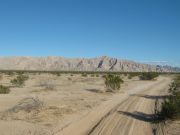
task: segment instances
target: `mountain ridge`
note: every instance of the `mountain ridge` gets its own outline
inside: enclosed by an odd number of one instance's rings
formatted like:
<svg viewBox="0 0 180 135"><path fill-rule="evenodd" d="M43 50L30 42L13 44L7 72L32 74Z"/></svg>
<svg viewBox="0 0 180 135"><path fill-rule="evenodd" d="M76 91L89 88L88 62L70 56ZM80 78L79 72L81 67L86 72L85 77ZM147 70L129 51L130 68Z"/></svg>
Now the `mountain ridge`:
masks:
<svg viewBox="0 0 180 135"><path fill-rule="evenodd" d="M25 56L10 56L8 57L0 57L0 70L32 70L53 71L102 71L107 71L128 72L179 72L180 70L179 68L168 66L155 65L145 64L129 60L125 60L106 56L102 56L93 58L69 58L58 56L37 57Z"/></svg>

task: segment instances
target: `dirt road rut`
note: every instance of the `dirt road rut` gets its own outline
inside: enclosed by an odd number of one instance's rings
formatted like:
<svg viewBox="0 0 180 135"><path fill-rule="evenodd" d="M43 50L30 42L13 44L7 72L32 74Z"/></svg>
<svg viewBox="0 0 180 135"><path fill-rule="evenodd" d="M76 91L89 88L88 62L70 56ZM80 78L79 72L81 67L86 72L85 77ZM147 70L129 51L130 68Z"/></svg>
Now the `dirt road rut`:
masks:
<svg viewBox="0 0 180 135"><path fill-rule="evenodd" d="M165 77L161 77L156 81L152 82L149 84L139 87L135 88L131 90L126 93L117 95L116 96L112 98L112 100L106 102L100 106L96 108L86 116L80 120L76 122L71 124L65 128L60 131L57 135L113 135L152 135L153 133L151 122L152 122L153 111L155 99L161 98L161 96L159 96L159 93L164 90L168 89L168 86L171 80L170 79Z"/></svg>

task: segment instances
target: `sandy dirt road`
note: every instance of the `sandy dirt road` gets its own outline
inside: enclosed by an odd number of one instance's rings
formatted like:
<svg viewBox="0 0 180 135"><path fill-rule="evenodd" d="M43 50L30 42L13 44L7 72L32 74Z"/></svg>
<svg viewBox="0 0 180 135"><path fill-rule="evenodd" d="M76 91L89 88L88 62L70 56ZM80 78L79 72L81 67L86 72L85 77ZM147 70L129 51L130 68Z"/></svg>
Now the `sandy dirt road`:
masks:
<svg viewBox="0 0 180 135"><path fill-rule="evenodd" d="M161 77L156 81L151 81L153 82L147 84L145 81L144 85L138 86L126 92L115 95L112 99L95 108L88 115L84 117L80 120L76 122L71 124L60 131L57 132L57 135L113 135L152 135L153 133L151 122L155 99L161 98L160 94L161 94L162 91L166 91L171 80L170 78L165 77Z"/></svg>

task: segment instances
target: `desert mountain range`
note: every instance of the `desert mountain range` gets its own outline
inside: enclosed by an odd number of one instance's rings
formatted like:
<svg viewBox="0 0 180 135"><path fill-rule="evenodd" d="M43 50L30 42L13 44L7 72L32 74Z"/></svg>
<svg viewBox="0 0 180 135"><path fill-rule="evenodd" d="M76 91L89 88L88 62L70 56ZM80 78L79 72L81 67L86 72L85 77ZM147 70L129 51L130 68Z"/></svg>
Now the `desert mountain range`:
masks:
<svg viewBox="0 0 180 135"><path fill-rule="evenodd" d="M58 57L50 56L48 57L0 57L0 70L39 70L50 71L54 71L58 70L59 71L110 71L131 72L146 72L150 71L157 72L179 72L180 70L179 68L176 68L168 66L153 65L138 63L133 61L117 59L118 58L113 58L105 56L98 57L94 58L70 58Z"/></svg>

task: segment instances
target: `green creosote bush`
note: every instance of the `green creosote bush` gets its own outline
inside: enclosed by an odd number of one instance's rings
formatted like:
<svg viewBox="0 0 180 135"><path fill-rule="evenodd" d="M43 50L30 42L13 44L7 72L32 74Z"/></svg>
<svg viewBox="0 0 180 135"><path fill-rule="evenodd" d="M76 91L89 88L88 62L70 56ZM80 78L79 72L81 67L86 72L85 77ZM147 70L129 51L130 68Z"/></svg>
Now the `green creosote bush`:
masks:
<svg viewBox="0 0 180 135"><path fill-rule="evenodd" d="M15 73L11 71L10 71L5 73L8 74L6 75L13 76Z"/></svg>
<svg viewBox="0 0 180 135"><path fill-rule="evenodd" d="M120 89L120 86L122 82L123 84L123 80L119 77L121 76L114 75L108 74L110 75L106 75L105 78L105 84L108 91L115 91Z"/></svg>
<svg viewBox="0 0 180 135"><path fill-rule="evenodd" d="M8 94L10 91L9 87L1 85L0 86L0 94Z"/></svg>
<svg viewBox="0 0 180 135"><path fill-rule="evenodd" d="M88 76L85 72L84 74L83 72L82 77L87 77Z"/></svg>
<svg viewBox="0 0 180 135"><path fill-rule="evenodd" d="M0 82L3 78L3 75L0 75Z"/></svg>
<svg viewBox="0 0 180 135"><path fill-rule="evenodd" d="M170 95L166 98L165 98L163 102L162 101L161 109L158 113L157 116L158 114L158 120L163 121L169 119L173 120L174 119L180 119L180 75L176 77L170 86L169 91Z"/></svg>
<svg viewBox="0 0 180 135"><path fill-rule="evenodd" d="M19 87L24 85L26 80L28 80L30 78L26 75L18 75L15 79L11 80L11 83L14 85Z"/></svg>
<svg viewBox="0 0 180 135"><path fill-rule="evenodd" d="M95 77L95 75L93 74L91 74L91 77Z"/></svg>
<svg viewBox="0 0 180 135"><path fill-rule="evenodd" d="M61 76L60 72L56 72L55 75L57 76Z"/></svg>
<svg viewBox="0 0 180 135"><path fill-rule="evenodd" d="M99 77L99 74L96 74L96 77Z"/></svg>
<svg viewBox="0 0 180 135"><path fill-rule="evenodd" d="M159 76L159 74L158 73L150 72L145 72L147 73L142 73L139 77L140 80L153 80Z"/></svg>
<svg viewBox="0 0 180 135"><path fill-rule="evenodd" d="M132 76L130 75L128 75L128 79L132 79Z"/></svg>

